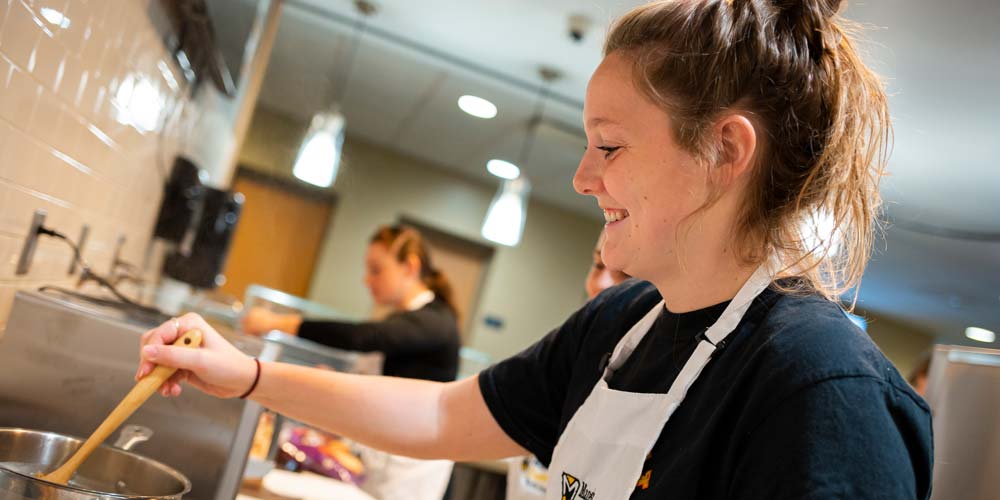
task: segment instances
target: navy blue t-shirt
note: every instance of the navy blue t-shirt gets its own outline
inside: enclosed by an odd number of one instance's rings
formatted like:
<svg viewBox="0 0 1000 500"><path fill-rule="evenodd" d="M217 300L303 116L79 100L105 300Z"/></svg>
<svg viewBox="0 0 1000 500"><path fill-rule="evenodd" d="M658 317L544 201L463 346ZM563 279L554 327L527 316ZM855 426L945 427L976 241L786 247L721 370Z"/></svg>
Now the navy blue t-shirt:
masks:
<svg viewBox="0 0 1000 500"><path fill-rule="evenodd" d="M786 294L768 289L756 298L737 328L700 375L654 445L631 499L929 499L933 456L930 410L869 338L848 319L839 306L817 295ZM597 383L608 355L630 327L662 299L650 283L632 280L602 293L535 345L479 374L481 391L494 418L512 439L548 464L560 433ZM726 303L678 315L664 309L630 358L610 377L609 387L624 391L666 393L697 343L696 337L720 316Z"/></svg>

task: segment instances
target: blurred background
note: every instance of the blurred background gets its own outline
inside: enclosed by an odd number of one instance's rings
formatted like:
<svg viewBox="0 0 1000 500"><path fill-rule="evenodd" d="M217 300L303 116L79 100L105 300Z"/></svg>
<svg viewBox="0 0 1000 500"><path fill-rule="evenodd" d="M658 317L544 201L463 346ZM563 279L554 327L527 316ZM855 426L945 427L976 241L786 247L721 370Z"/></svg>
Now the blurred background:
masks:
<svg viewBox="0 0 1000 500"><path fill-rule="evenodd" d="M403 223L420 230L455 287L465 374L518 352L558 325L585 302L584 282L604 219L594 200L575 193L570 182L586 142L581 124L584 93L611 20L643 2L615 0L450 0L357 2L346 0L0 0L0 332L10 319L16 294L44 286L109 297L104 281L152 314L199 310L232 327L252 300L329 317L362 320L380 315L363 284L365 252L371 232L380 225ZM896 140L883 187L886 222L858 295L856 319L905 377L930 356L935 344L996 350L1000 316L1000 183L997 82L1000 77L1000 3L986 0L947 2L885 0L850 2L843 14L858 23L866 62L885 78ZM90 271L83 274L70 246L53 238L30 240L39 223L74 240Z"/></svg>

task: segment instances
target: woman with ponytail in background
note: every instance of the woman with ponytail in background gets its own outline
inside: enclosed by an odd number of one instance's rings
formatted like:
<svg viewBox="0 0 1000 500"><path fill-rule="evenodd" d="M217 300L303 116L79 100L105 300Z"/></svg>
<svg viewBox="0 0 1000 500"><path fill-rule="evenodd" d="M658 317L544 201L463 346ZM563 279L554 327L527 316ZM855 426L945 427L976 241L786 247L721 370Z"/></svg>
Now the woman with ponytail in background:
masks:
<svg viewBox="0 0 1000 500"><path fill-rule="evenodd" d="M362 323L305 320L299 315L274 313L260 308L251 309L242 321L245 333L261 335L272 330L280 330L327 346L351 351L382 352L385 356L383 375L445 382L454 380L457 375L460 339L451 287L444 275L433 266L429 250L419 231L403 226L383 226L372 235L365 257L365 283L376 305L389 308L391 312L382 320Z"/></svg>
<svg viewBox="0 0 1000 500"><path fill-rule="evenodd" d="M582 117L588 143L572 183L578 193L595 197L607 220L602 256L605 266L636 277L598 295L534 345L470 378L446 384L321 372L275 363L256 363L209 330L200 350L166 346L185 330L207 326L195 315L146 333L140 377L158 362L183 369L161 391L178 395L181 381L225 398L245 394L264 405L397 453L467 460L533 454L550 467L546 499L610 500L926 499L930 497L933 459L930 409L873 343L843 312L870 258L880 207L879 185L892 132L883 82L860 60L837 0L672 0L647 3L627 13L608 31L602 61L590 79Z"/></svg>
<svg viewBox="0 0 1000 500"><path fill-rule="evenodd" d="M443 382L454 381L458 371L460 340L451 287L444 275L433 266L429 250L421 234L408 226L382 226L371 236L365 259L365 283L376 305L388 308L390 313L382 320L362 323L305 320L299 315L278 314L259 308L252 309L243 319L244 332L260 335L272 330L280 330L327 346L351 351L380 352L384 354L383 375ZM446 460L417 460L357 444L352 447L365 465L366 478L361 487L376 499L440 500L445 492L454 462Z"/></svg>

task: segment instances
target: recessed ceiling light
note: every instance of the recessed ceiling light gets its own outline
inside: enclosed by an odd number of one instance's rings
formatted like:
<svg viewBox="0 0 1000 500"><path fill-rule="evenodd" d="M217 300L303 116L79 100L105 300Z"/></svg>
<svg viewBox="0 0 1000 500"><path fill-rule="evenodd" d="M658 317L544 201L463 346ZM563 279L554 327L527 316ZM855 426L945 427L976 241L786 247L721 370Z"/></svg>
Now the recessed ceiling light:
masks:
<svg viewBox="0 0 1000 500"><path fill-rule="evenodd" d="M965 331L966 338L985 343L992 343L996 340L996 336L993 331L977 327L968 327Z"/></svg>
<svg viewBox="0 0 1000 500"><path fill-rule="evenodd" d="M468 95L463 95L458 100L458 105L462 110L471 115L479 118L490 119L497 115L497 107L491 102L485 99L476 96Z"/></svg>
<svg viewBox="0 0 1000 500"><path fill-rule="evenodd" d="M520 175L520 169L515 165L506 161L498 159L492 159L487 162L487 170L492 174L503 179L512 180L518 178Z"/></svg>

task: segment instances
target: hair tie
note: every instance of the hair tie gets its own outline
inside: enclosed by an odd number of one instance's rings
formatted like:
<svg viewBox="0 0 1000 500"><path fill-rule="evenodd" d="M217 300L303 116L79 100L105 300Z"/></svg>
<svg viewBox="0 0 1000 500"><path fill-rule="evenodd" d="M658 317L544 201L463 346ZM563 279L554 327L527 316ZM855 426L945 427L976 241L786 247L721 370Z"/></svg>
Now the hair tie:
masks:
<svg viewBox="0 0 1000 500"><path fill-rule="evenodd" d="M256 372L254 380L252 384L248 390L239 397L239 399L246 399L255 389L258 384L260 378L261 372L261 365L260 360L255 357L254 359L256 366Z"/></svg>

